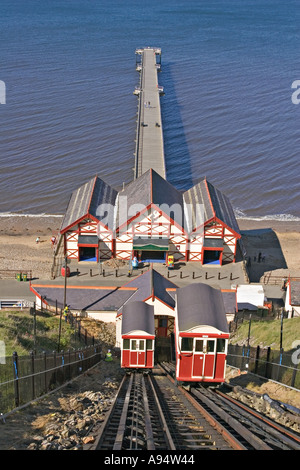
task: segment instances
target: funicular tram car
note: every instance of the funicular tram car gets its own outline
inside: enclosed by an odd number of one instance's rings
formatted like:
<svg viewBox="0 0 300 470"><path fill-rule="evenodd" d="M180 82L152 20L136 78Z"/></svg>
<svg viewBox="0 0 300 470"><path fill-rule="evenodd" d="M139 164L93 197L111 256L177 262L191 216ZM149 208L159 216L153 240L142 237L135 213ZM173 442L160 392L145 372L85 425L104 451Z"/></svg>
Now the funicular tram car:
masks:
<svg viewBox="0 0 300 470"><path fill-rule="evenodd" d="M121 347L121 367L128 369L149 369L153 368L154 364L155 327L154 324L154 307L142 301L135 301L127 303L123 306L122 315L121 338L122 336Z"/></svg>
<svg viewBox="0 0 300 470"><path fill-rule="evenodd" d="M189 285L185 287L177 289L176 294L175 341L176 365L176 380L182 382L188 382L221 383L225 381L226 360L227 348L229 336L229 330L221 291L205 284L198 283Z"/></svg>

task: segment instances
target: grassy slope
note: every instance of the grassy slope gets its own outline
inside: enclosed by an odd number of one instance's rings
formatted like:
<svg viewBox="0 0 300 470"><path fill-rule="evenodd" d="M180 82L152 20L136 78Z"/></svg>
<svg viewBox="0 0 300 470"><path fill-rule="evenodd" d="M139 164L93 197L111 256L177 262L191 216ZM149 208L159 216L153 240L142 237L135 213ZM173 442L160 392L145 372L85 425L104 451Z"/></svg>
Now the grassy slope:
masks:
<svg viewBox="0 0 300 470"><path fill-rule="evenodd" d="M250 345L253 346L270 347L275 350L279 350L280 346L280 340L281 320L266 321L251 321L250 340ZM300 317L289 319L283 319L283 336L282 334L283 341L282 345L284 350L287 351L291 350L294 341L300 340ZM231 341L234 344L238 343L240 344L248 338L249 322L245 321L232 336Z"/></svg>
<svg viewBox="0 0 300 470"><path fill-rule="evenodd" d="M20 355L26 355L29 351L33 350L34 345L33 330L33 318L27 311L0 311L0 340L5 342L6 355L11 355L15 350ZM280 320L266 321L251 321L250 345L255 346L259 345L263 347L271 346L274 350L279 349L280 341ZM37 352L57 350L58 342L59 322L59 318L45 314L37 316ZM292 349L292 345L294 341L300 340L300 316L299 318L287 319L283 319L283 347L285 351ZM61 348L66 350L70 348L84 346L74 334L74 330L62 320ZM106 342L113 345L112 341L104 336L103 327L108 328L101 322L82 320L82 326L88 329L95 338L100 338ZM236 344L244 344L248 336L249 322L246 320L231 337L231 343Z"/></svg>
<svg viewBox="0 0 300 470"><path fill-rule="evenodd" d="M5 342L5 355L9 356L15 351L20 355L26 355L30 351L34 349L34 345L33 316L26 311L0 311L0 340ZM58 346L59 324L59 317L54 317L47 314L39 315L38 313L36 323L36 348L37 352L47 351L48 352L57 350ZM80 345L78 337L75 337L74 332L70 325L62 321L60 349L66 349L83 346L83 342Z"/></svg>

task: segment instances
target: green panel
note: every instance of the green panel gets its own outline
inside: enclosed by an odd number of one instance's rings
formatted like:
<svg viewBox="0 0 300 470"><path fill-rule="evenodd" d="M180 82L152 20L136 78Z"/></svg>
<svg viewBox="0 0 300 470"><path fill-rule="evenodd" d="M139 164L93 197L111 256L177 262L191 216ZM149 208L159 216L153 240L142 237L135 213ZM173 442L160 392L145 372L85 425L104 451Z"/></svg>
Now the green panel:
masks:
<svg viewBox="0 0 300 470"><path fill-rule="evenodd" d="M167 247L161 247L154 245L150 245L151 244L147 245L133 245L133 250L148 251L169 251L169 248Z"/></svg>

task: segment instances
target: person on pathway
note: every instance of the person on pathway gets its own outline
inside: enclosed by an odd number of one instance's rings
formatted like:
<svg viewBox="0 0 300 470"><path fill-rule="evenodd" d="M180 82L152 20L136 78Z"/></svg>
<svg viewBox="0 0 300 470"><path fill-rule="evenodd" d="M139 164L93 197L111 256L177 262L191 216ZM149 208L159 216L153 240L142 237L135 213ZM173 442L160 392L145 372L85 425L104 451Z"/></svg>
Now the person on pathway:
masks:
<svg viewBox="0 0 300 470"><path fill-rule="evenodd" d="M65 320L66 323L67 321L69 310L69 309L67 305L64 309L63 315Z"/></svg>
<svg viewBox="0 0 300 470"><path fill-rule="evenodd" d="M105 359L105 361L110 362L108 361L112 361L112 356L110 348L107 352Z"/></svg>

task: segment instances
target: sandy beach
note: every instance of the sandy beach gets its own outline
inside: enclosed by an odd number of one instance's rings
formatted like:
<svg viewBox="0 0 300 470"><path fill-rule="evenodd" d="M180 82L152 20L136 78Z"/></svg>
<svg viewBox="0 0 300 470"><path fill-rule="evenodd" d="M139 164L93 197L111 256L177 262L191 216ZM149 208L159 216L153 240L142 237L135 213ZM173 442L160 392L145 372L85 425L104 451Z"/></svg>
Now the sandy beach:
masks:
<svg viewBox="0 0 300 470"><path fill-rule="evenodd" d="M1 277L1 271L7 270L32 271L32 278L49 279L53 260L53 247L51 241L52 235L57 236L62 220L62 216L58 217L38 217L22 216L13 217L0 217L0 279ZM40 237L40 243L36 243L36 237Z"/></svg>
<svg viewBox="0 0 300 470"><path fill-rule="evenodd" d="M50 279L50 273L53 257L53 248L50 240L53 235L57 236L63 216L46 216L40 217L24 216L10 217L0 217L0 272L4 270L31 270L34 278L45 279ZM252 282L258 282L267 273L271 272L272 276L300 276L300 222L286 221L257 221L246 219L237 219L242 234L242 238L248 259L250 256L250 273ZM40 236L40 243L36 244L36 236ZM258 262L260 253L262 261Z"/></svg>

